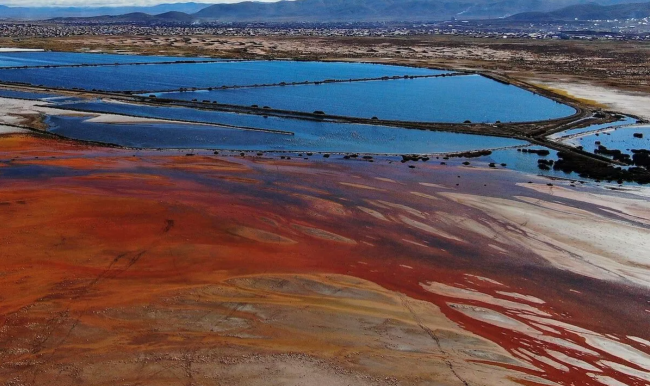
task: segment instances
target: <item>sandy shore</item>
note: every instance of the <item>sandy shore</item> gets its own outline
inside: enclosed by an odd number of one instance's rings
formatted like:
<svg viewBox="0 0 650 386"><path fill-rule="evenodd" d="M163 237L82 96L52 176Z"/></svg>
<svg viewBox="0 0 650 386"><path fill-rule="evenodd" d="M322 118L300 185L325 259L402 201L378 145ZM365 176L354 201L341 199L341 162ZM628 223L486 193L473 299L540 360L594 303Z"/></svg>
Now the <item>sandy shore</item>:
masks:
<svg viewBox="0 0 650 386"><path fill-rule="evenodd" d="M28 127L33 127L40 117L47 115L76 116L81 116L88 117L88 122L101 123L141 124L170 123L178 123L180 121L135 117L114 114L96 113L86 113L49 107L47 102L7 98L0 97L0 124L21 125Z"/></svg>
<svg viewBox="0 0 650 386"><path fill-rule="evenodd" d="M612 88L608 88L587 83L578 83L568 80L554 82L542 81L534 82L536 84L565 92L570 96L580 99L596 101L600 104L612 110L626 114L630 114L650 121L650 96L646 93L619 90Z"/></svg>
<svg viewBox="0 0 650 386"><path fill-rule="evenodd" d="M40 52L45 51L42 49L26 49L22 48L0 47L0 53L17 52Z"/></svg>
<svg viewBox="0 0 650 386"><path fill-rule="evenodd" d="M24 133L28 132L28 130L24 129L22 129L10 126L2 125L0 125L0 134L22 133Z"/></svg>

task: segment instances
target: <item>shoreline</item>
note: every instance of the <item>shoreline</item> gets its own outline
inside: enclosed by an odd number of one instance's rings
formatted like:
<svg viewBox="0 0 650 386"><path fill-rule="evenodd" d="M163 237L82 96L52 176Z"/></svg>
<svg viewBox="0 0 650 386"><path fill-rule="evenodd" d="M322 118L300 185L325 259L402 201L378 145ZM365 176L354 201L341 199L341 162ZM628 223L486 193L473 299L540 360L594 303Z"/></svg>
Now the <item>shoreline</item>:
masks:
<svg viewBox="0 0 650 386"><path fill-rule="evenodd" d="M373 125L378 125L403 129L413 129L485 135L517 139L568 153L577 158L578 163L592 163L591 169L600 165L618 165L616 161L590 153L578 150L571 146L548 139L550 134L586 125L612 122L619 113L608 111L606 112L581 100L577 100L565 94L559 94L551 89L516 79L504 74L500 74L489 71L464 71L463 74L474 74L488 78L494 81L514 86L572 107L575 111L574 115L547 120L515 123L495 124L483 124L420 122L395 121L309 113L295 111L272 109L261 109L247 106L171 100L113 92L76 90L3 83L4 87L8 86L15 90L43 91L52 92L52 90L68 95L86 98L108 98L113 101L151 106L178 107L215 111L311 120ZM65 106L52 108L66 110ZM197 123L183 120L183 123ZM621 178L617 174L616 179ZM208 122L197 122L201 124Z"/></svg>

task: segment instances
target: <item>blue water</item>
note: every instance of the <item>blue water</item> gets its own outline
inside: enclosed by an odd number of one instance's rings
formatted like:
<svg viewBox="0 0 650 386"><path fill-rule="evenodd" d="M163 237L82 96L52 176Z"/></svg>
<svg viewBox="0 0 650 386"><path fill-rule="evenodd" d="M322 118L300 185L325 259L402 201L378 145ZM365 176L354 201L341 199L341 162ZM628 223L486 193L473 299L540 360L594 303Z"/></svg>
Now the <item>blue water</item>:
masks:
<svg viewBox="0 0 650 386"><path fill-rule="evenodd" d="M596 133L566 140L565 143L575 146L583 146L584 151L593 152L599 145L594 142L598 141L603 146L611 150L619 150L624 153L631 154L630 150L635 149L643 149L650 150L650 126L629 126L627 127L616 128L595 134ZM644 138L635 138L633 133L642 133Z"/></svg>
<svg viewBox="0 0 650 386"><path fill-rule="evenodd" d="M452 77L343 83L222 90L159 94L163 98L190 100L194 99L215 101L228 104L269 106L276 109L312 112L319 110L328 114L367 118L375 117L388 120L461 123L467 120L474 122L520 122L552 119L571 115L576 112L573 108L514 86L506 85L478 75Z"/></svg>
<svg viewBox="0 0 650 386"><path fill-rule="evenodd" d="M110 143L133 147L160 148L212 148L238 150L349 152L391 154L452 152L520 146L528 143L512 139L452 133L414 130L391 127L302 120L175 107L162 107L57 98L60 107L87 111L114 113L144 117L190 121L189 123L111 124L88 122L86 118L54 116L48 118L51 131L73 138ZM522 89L502 84L480 76L471 75L446 78L378 81L297 86L271 87L179 93L172 96L185 99L211 99L214 95L219 102L234 104L268 106L281 109L307 111L322 110L330 114L410 121L464 122L529 121L555 118L572 114L574 109ZM445 71L372 64L275 61L225 61L220 63L170 64L69 68L0 69L0 80L29 83L49 87L79 88L116 91L161 90L196 87L200 88L225 86L371 78L411 75L436 75ZM180 60L194 60L182 58L59 53L45 52L41 53L11 53L0 55L0 63L32 65L126 63ZM8 96L38 99L54 95L6 91ZM237 126L241 129L223 127L218 125ZM241 130L251 128L271 131Z"/></svg>
<svg viewBox="0 0 650 386"><path fill-rule="evenodd" d="M18 67L56 65L97 64L116 64L168 62L188 60L197 61L214 60L206 58L194 58L155 56L128 55L108 54L85 53L50 52L5 52L0 54L0 67Z"/></svg>
<svg viewBox="0 0 650 386"><path fill-rule="evenodd" d="M0 97L8 98L12 98L34 100L41 100L47 98L58 97L54 94L41 93L29 92L18 91L12 90L0 89Z"/></svg>
<svg viewBox="0 0 650 386"><path fill-rule="evenodd" d="M550 135L549 138L556 139L573 135L582 133L604 129L606 128L620 126L634 124L637 120L634 118L629 117L625 117L617 121L608 123L592 125L580 128L573 129L564 131Z"/></svg>
<svg viewBox="0 0 650 386"><path fill-rule="evenodd" d="M329 79L374 78L386 76L421 75L432 75L444 73L444 71L394 66L357 63L339 63L276 61L242 61L236 62L178 64L156 64L141 66L120 66L69 68L15 69L0 70L0 80L4 81L28 83L34 85L43 85L47 87L92 89L108 91L160 91L194 87L198 88L219 87L224 86L286 83L308 81L323 81Z"/></svg>
<svg viewBox="0 0 650 386"><path fill-rule="evenodd" d="M525 147L526 149L537 150L548 150L550 154L547 156L540 156L536 154L519 152L517 149L500 149L493 152L486 160L500 164L505 163L508 169L515 170L521 172L550 177L570 179L581 179L577 173L566 173L560 170L555 170L552 168L549 170L542 170L538 168L538 159L557 160L557 151L552 149L540 146L533 145Z"/></svg>
<svg viewBox="0 0 650 386"><path fill-rule="evenodd" d="M266 128L266 129L283 131L298 127L297 123L308 122L308 121L285 119L274 117L263 118L263 116L222 112L179 107L161 107L123 103L114 103L99 101L81 101L61 104L61 108L93 112L113 113L125 115L149 118L157 118L187 121L201 123L211 123L227 125Z"/></svg>
<svg viewBox="0 0 650 386"><path fill-rule="evenodd" d="M86 118L55 116L49 117L47 121L52 132L71 138L116 144L129 147L150 148L180 148L275 151L351 152L385 154L452 152L523 145L527 142L513 139L443 132L436 132L375 126L274 118L253 117L231 113L229 124L241 119L246 125L252 123L246 118L259 118L265 120L255 127L261 129L282 130L294 133L292 135L226 128L215 126L179 123L161 124L111 124L88 122Z"/></svg>

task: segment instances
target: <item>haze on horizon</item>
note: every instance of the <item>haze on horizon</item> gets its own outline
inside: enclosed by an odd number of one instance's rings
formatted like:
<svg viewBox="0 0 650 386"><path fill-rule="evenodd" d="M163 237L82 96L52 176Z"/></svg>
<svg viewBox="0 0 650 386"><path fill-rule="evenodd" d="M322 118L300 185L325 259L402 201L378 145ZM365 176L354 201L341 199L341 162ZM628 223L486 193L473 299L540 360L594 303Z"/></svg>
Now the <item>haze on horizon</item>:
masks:
<svg viewBox="0 0 650 386"><path fill-rule="evenodd" d="M0 0L0 6L21 7L102 7L113 6L115 7L152 6L160 4L187 3L204 3L208 4L227 3L237 3L247 0L186 0L182 1L166 0ZM275 2L280 0L253 0L257 2Z"/></svg>

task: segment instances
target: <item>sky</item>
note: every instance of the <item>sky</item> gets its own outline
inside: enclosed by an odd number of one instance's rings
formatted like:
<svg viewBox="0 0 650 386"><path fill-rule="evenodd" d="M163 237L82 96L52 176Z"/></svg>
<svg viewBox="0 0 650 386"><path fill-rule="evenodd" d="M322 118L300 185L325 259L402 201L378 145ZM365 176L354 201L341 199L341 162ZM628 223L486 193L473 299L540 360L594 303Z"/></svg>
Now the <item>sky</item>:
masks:
<svg viewBox="0 0 650 386"><path fill-rule="evenodd" d="M90 7L101 6L147 6L159 4L192 2L213 4L220 3L234 3L244 1L242 0L0 0L0 5L16 7L47 6L47 7L56 6L86 6ZM278 0L254 0L257 1L262 1L267 2L276 1Z"/></svg>

